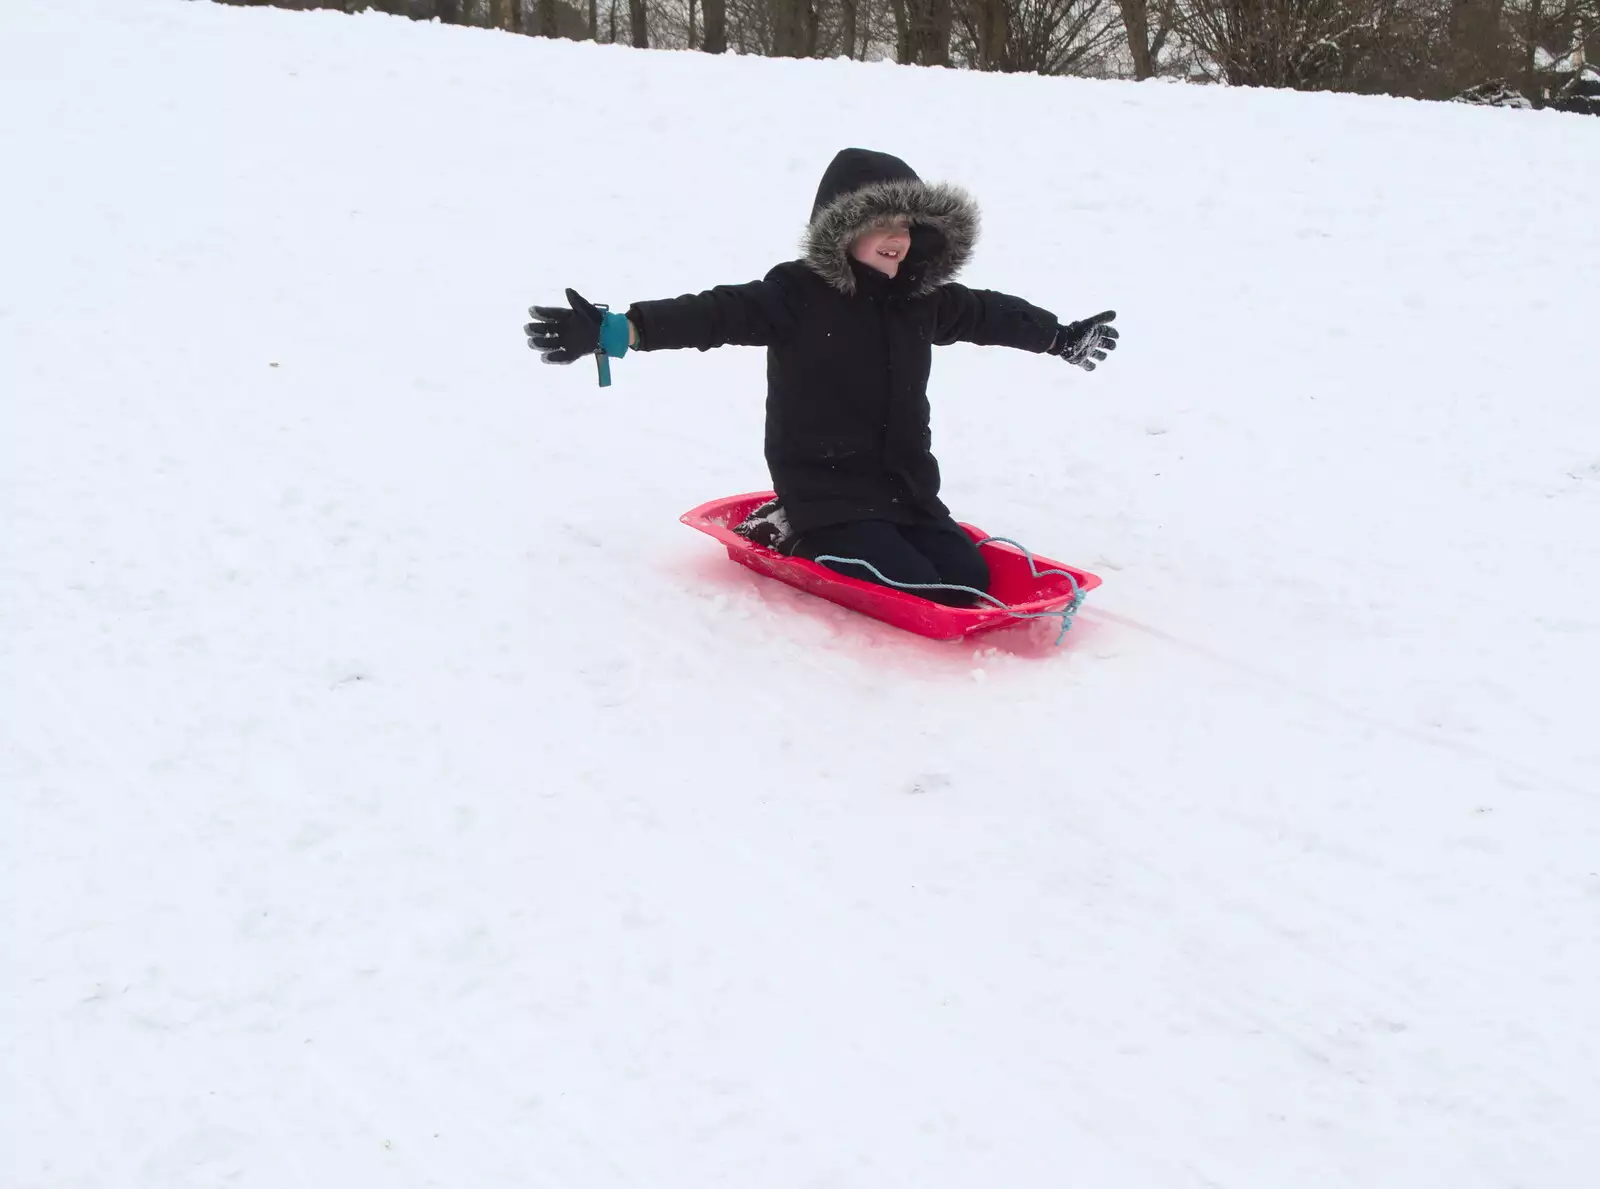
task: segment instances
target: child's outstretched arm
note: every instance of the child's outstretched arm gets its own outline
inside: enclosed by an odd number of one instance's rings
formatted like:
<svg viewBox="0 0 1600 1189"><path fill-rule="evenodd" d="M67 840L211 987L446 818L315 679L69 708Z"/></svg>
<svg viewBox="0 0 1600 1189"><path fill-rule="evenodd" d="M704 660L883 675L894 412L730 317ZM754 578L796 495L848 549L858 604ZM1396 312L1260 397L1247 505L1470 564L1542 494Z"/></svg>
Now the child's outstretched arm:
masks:
<svg viewBox="0 0 1600 1189"><path fill-rule="evenodd" d="M670 299L636 302L630 307L627 316L636 333L635 347L647 351L693 348L703 351L726 345L771 346L786 337L794 325L794 317L787 287L774 273L764 279L743 284L718 286L704 292Z"/></svg>
<svg viewBox="0 0 1600 1189"><path fill-rule="evenodd" d="M983 345L997 345L1059 356L1090 371L1117 346L1118 331L1108 324L1116 317L1112 310L1078 322L1063 324L1053 314L1012 295L949 283L940 288L935 341L941 345L962 341Z"/></svg>
<svg viewBox="0 0 1600 1189"><path fill-rule="evenodd" d="M671 299L635 303L624 316L595 305L569 288L566 293L570 308L537 306L529 310L534 319L524 327L530 347L540 351L546 363L567 364L588 356L617 358L629 350L708 349L725 345L769 345L781 339L794 323L784 284L771 276L748 284L717 287L702 293Z"/></svg>

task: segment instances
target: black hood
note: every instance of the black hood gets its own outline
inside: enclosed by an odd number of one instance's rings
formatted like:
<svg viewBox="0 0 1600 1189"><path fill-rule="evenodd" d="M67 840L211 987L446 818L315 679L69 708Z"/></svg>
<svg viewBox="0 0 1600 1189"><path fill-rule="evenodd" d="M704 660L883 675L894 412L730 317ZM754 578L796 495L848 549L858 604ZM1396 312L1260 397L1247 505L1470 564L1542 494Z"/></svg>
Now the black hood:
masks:
<svg viewBox="0 0 1600 1189"><path fill-rule="evenodd" d="M913 224L913 250L901 272L911 274L912 296L926 295L953 278L970 257L979 233L979 213L975 201L960 188L939 183L925 184L908 164L892 155L853 147L837 154L824 174L802 244L805 265L842 293L855 294L858 282L848 253L852 242L881 218L905 215Z"/></svg>

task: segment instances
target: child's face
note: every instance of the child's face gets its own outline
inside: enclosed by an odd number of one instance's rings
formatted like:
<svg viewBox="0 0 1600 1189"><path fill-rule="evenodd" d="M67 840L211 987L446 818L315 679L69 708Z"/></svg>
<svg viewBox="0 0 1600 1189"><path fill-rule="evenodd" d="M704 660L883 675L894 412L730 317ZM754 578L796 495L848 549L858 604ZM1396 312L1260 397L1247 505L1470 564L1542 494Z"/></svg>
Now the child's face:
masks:
<svg viewBox="0 0 1600 1189"><path fill-rule="evenodd" d="M910 247L910 221L906 216L881 219L852 243L850 251L854 259L891 277L895 277Z"/></svg>

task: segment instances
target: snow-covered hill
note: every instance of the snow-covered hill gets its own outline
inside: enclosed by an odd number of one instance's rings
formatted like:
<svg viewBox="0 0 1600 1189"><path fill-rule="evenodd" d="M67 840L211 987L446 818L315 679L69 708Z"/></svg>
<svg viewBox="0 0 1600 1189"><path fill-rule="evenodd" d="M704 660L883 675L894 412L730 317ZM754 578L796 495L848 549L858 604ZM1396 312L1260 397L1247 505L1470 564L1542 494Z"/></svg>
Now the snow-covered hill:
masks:
<svg viewBox="0 0 1600 1189"><path fill-rule="evenodd" d="M1382 100L631 52L366 17L141 0L8 0L0 13L0 474L6 952L0 1186L1020 1189L1587 1189L1600 1167L1600 431L1592 359L1600 141L1583 117ZM1018 292L1069 317L1116 307L1124 349L1093 377L1039 356L952 347L935 362L935 438L957 514L1105 577L1061 651L1023 631L969 646L934 645L754 578L675 518L707 497L763 487L759 351L628 357L604 392L588 368L541 368L520 336L527 306L572 287L614 305L752 278L792 252L822 166L843 145L883 148L978 193L987 227L968 281Z"/></svg>

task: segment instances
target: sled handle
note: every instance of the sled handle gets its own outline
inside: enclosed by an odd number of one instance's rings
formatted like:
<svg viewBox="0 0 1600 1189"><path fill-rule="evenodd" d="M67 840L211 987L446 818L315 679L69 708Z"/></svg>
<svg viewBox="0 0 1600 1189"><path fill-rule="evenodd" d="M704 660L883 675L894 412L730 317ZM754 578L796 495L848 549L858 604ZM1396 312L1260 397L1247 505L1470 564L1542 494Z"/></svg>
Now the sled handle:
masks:
<svg viewBox="0 0 1600 1189"><path fill-rule="evenodd" d="M976 542L979 547L987 544L1002 543L1013 546L1023 554L1035 579L1045 576L1061 576L1068 579L1073 592L1070 602L1061 611L1018 612L993 595L973 587L949 583L904 583L888 578L871 563L859 558L848 558L835 555L819 555L808 560L820 563L832 562L860 566L871 572L879 582L892 588L909 591L938 590L959 591L987 601L995 607L1018 619L1061 618L1062 626L1055 643L1059 647L1081 607L1086 594L1076 576L1066 570L1056 569L1041 570L1027 547L1012 539L1001 537L988 537Z"/></svg>

